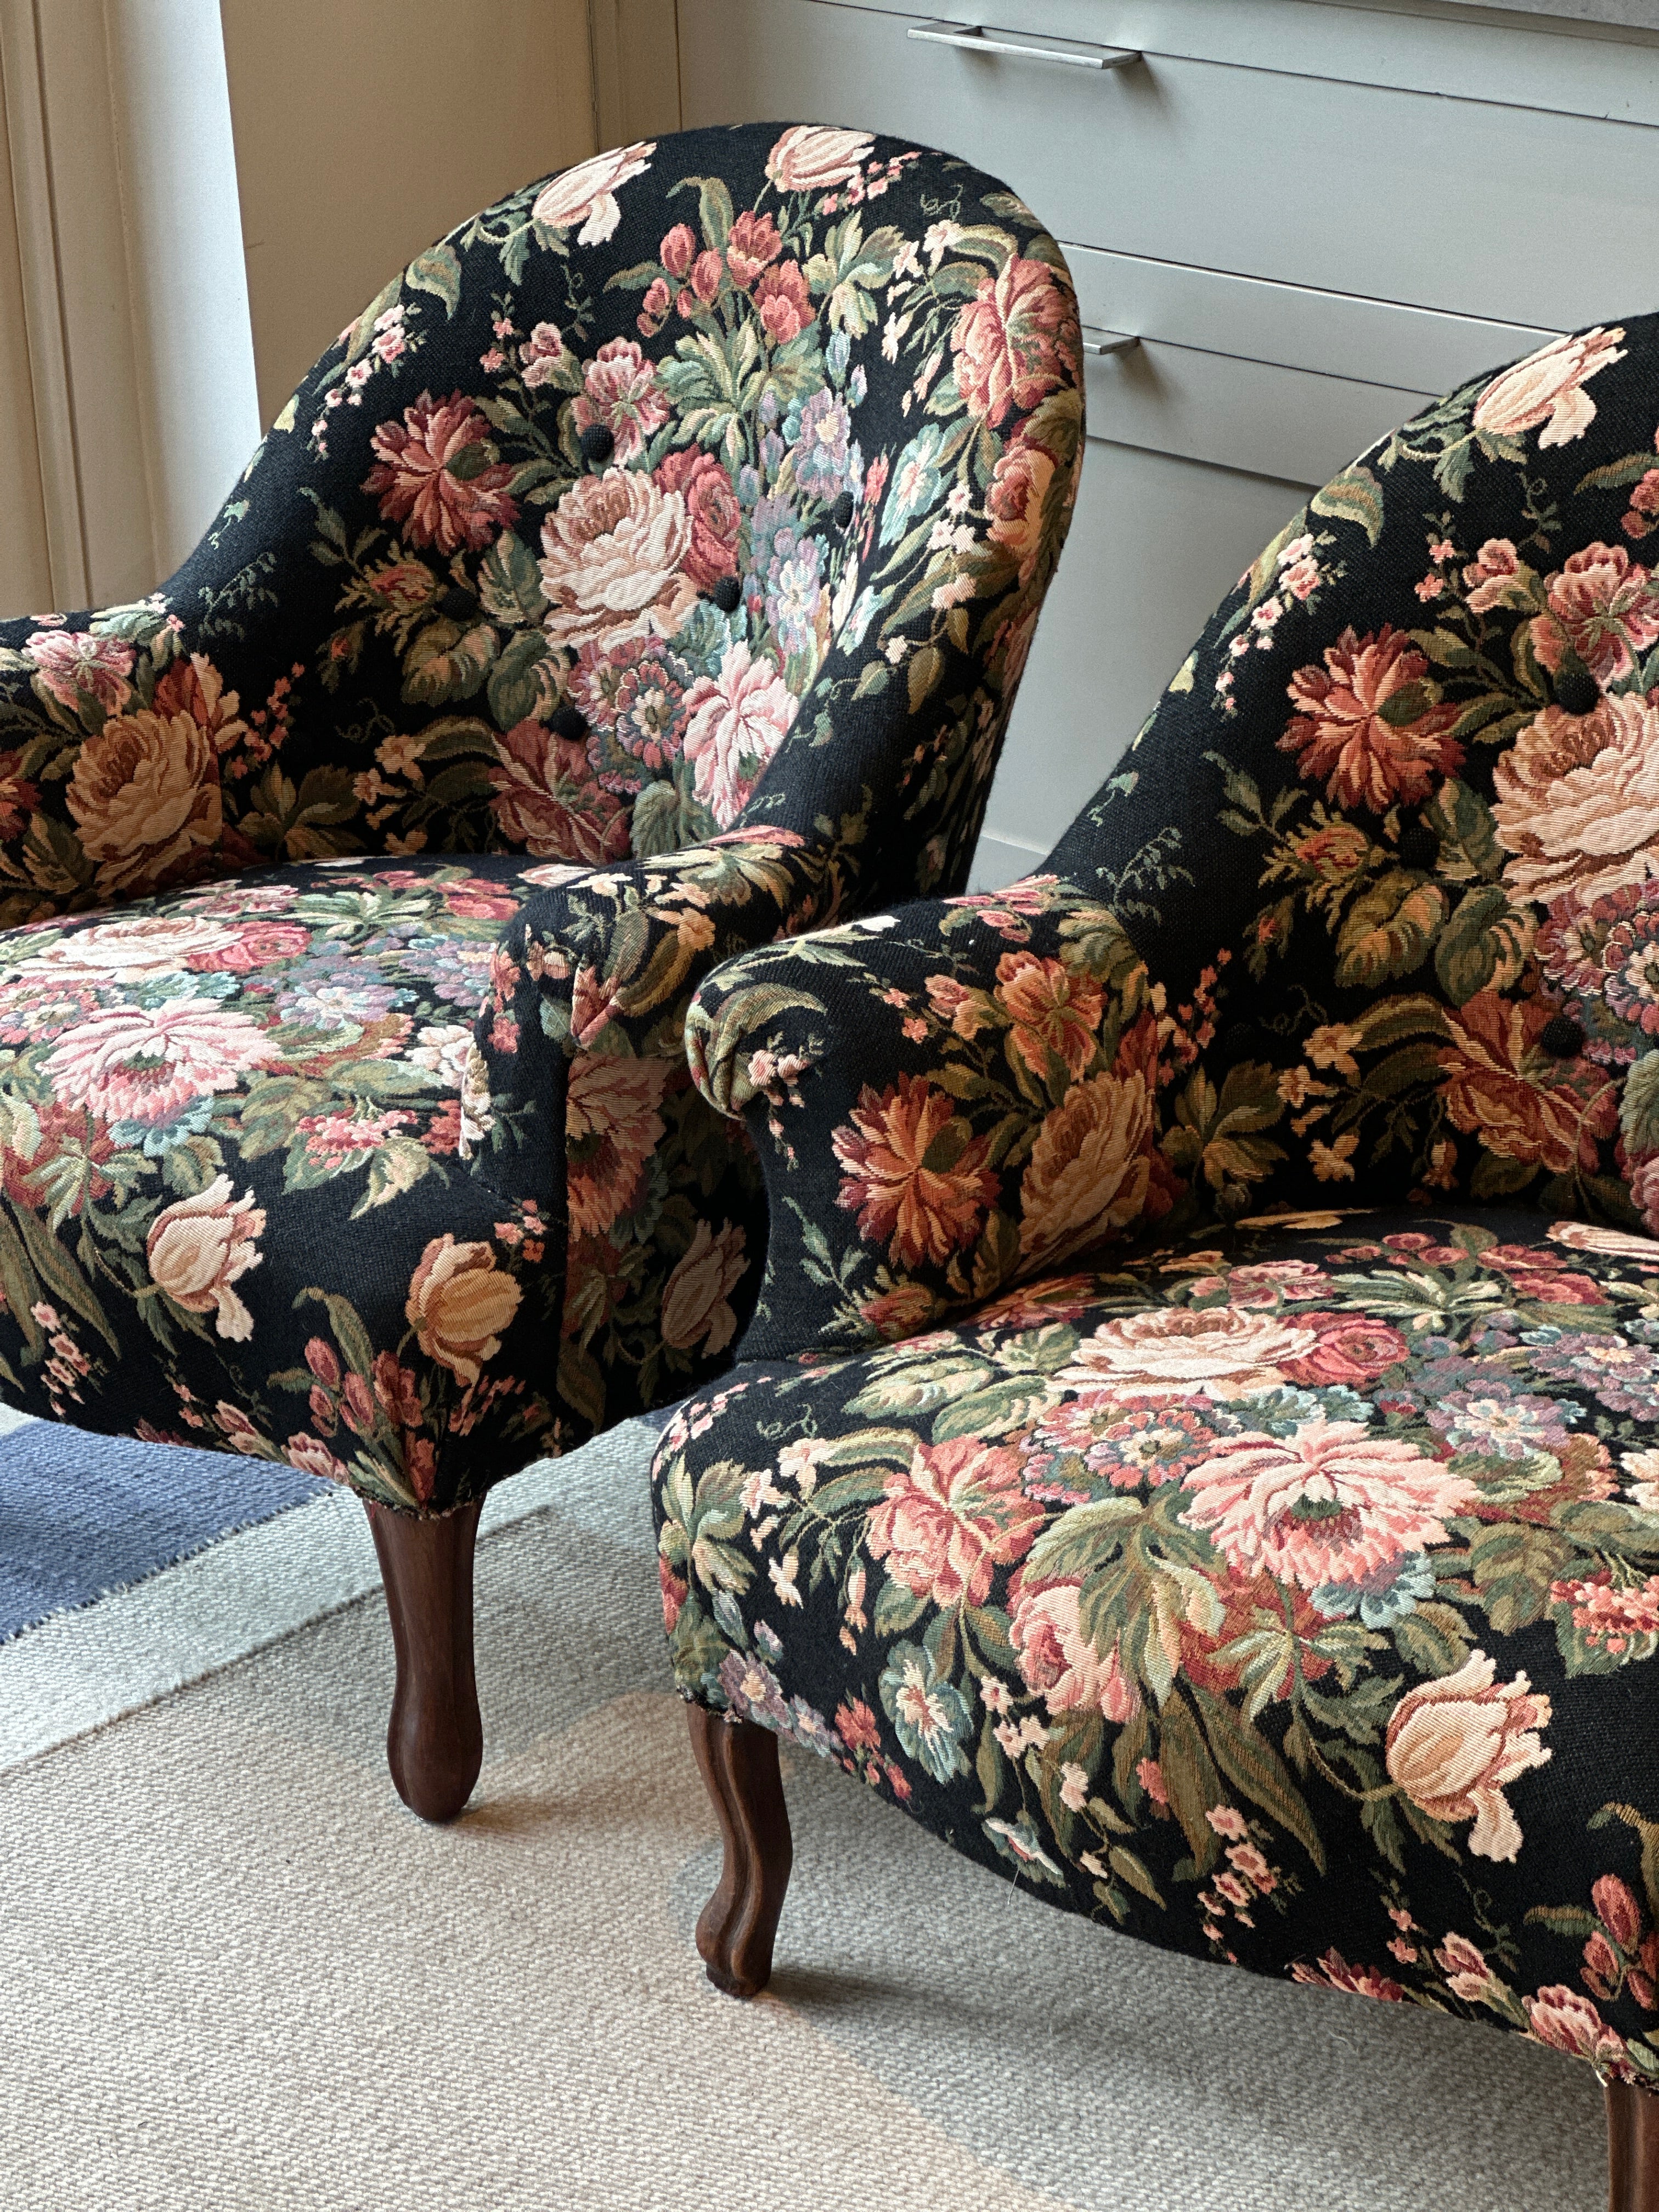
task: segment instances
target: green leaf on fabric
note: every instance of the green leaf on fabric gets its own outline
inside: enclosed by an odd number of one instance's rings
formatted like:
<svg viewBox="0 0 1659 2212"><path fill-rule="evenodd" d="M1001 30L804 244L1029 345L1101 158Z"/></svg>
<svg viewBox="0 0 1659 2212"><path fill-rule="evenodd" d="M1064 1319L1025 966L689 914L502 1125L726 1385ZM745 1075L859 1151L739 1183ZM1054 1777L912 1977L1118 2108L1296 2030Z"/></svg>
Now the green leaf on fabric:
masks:
<svg viewBox="0 0 1659 2212"><path fill-rule="evenodd" d="M1203 1733L1190 1705L1178 1692L1169 1698L1162 1711L1158 1764L1171 1808L1182 1828L1199 1875L1207 1873L1219 1856L1220 1839L1207 1819L1208 1812L1225 1801L1220 1778Z"/></svg>
<svg viewBox="0 0 1659 2212"><path fill-rule="evenodd" d="M503 532L479 563L478 589L485 610L498 620L509 624L539 623L546 611L538 564L528 547L514 532Z"/></svg>
<svg viewBox="0 0 1659 2212"><path fill-rule="evenodd" d="M1503 988L1518 979L1527 954L1530 933L1525 919L1516 912L1500 885L1481 884L1466 893L1452 914L1436 945L1436 974L1453 1004L1460 1006L1488 987Z"/></svg>
<svg viewBox="0 0 1659 2212"><path fill-rule="evenodd" d="M1298 1840L1319 1873L1326 1870L1325 1851L1311 1814L1281 1757L1261 1734L1243 1723L1229 1701L1194 1684L1191 1688L1216 1765L1235 1788L1252 1802L1279 1827Z"/></svg>
<svg viewBox="0 0 1659 2212"><path fill-rule="evenodd" d="M1025 1572L1036 1581L1085 1576L1115 1556L1145 1510L1138 1498L1128 1496L1097 1500L1070 1508L1042 1532L1029 1555Z"/></svg>
<svg viewBox="0 0 1659 2212"><path fill-rule="evenodd" d="M462 282L461 261L454 247L443 240L418 255L408 266L404 275L409 286L437 297L444 303L447 317L453 318L459 301Z"/></svg>
<svg viewBox="0 0 1659 2212"><path fill-rule="evenodd" d="M890 1577L883 1584L876 1600L872 1616L875 1633L887 1638L902 1633L921 1619L927 1608L927 1599Z"/></svg>
<svg viewBox="0 0 1659 2212"><path fill-rule="evenodd" d="M1348 522L1364 529L1371 548L1378 544L1383 525L1383 495L1382 487L1370 470L1356 462L1315 494L1310 503L1310 512L1322 518Z"/></svg>
<svg viewBox="0 0 1659 2212"><path fill-rule="evenodd" d="M1344 988L1370 987L1406 974L1420 965L1447 912L1447 898L1436 884L1420 880L1401 870L1392 869L1365 889L1349 908L1338 937L1336 980Z"/></svg>
<svg viewBox="0 0 1659 2212"><path fill-rule="evenodd" d="M492 716L500 728L508 730L533 714L542 695L542 675L550 656L546 639L538 629L524 629L509 638L498 659L489 670L486 695Z"/></svg>
<svg viewBox="0 0 1659 2212"><path fill-rule="evenodd" d="M496 631L483 622L465 627L450 618L441 617L426 626L414 639L405 656L402 697L409 703L438 704L452 699L474 696L481 688L499 643Z"/></svg>
<svg viewBox="0 0 1659 2212"><path fill-rule="evenodd" d="M1626 1079L1620 1110L1620 1133L1628 1149L1636 1153L1659 1150L1659 1051L1650 1051L1633 1063Z"/></svg>

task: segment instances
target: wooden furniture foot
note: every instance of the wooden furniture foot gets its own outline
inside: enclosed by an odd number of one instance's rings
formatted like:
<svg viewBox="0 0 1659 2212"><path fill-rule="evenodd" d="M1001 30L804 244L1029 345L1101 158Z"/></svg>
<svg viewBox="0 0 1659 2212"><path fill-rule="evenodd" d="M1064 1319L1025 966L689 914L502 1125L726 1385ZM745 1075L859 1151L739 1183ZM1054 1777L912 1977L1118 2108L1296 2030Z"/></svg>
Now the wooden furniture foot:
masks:
<svg viewBox="0 0 1659 2212"><path fill-rule="evenodd" d="M1613 2081L1604 2085L1608 2128L1609 2212L1659 2212L1659 2092Z"/></svg>
<svg viewBox="0 0 1659 2212"><path fill-rule="evenodd" d="M452 1820L465 1809L482 1764L483 1736L474 1674L473 1564L481 1500L435 1517L419 1517L365 1501L385 1586L396 1657L396 1686L387 1734L387 1756L392 1777L401 1799L420 1817L434 1823Z"/></svg>
<svg viewBox="0 0 1659 2212"><path fill-rule="evenodd" d="M780 1774L776 1737L751 1722L726 1720L699 1705L688 1704L687 1717L692 1747L720 1824L725 1858L719 1884L698 1920L696 1940L710 1981L729 1996L750 1999L765 1988L771 1974L775 1937L793 1863L793 1846Z"/></svg>

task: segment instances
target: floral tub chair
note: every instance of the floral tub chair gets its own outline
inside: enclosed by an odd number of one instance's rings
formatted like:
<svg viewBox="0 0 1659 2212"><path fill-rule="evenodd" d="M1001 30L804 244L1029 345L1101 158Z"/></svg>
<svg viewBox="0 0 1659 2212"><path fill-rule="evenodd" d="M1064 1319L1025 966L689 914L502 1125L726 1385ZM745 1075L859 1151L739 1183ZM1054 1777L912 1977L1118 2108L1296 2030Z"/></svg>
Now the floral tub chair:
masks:
<svg viewBox="0 0 1659 2212"><path fill-rule="evenodd" d="M687 1036L702 1094L754 1129L770 1197L768 1273L733 1375L675 1416L653 1476L670 1649L728 1848L699 1939L714 1979L740 1995L764 1984L789 1862L776 1737L831 1759L986 1866L1092 1921L1199 1957L1506 2028L1589 2062L1608 2083L1616 2205L1659 2204L1659 318L1589 331L1449 395L1316 494L1229 594L1125 758L1039 873L994 895L909 904L721 966L695 997Z"/></svg>
<svg viewBox="0 0 1659 2212"><path fill-rule="evenodd" d="M1083 423L1076 307L1061 254L1013 195L965 162L854 130L770 125L635 143L514 194L422 254L368 305L285 406L230 500L181 570L139 605L0 624L0 1389L10 1405L87 1428L241 1453L349 1483L371 1505L401 1663L391 1753L399 1789L431 1818L459 1810L479 1763L471 1626L471 1549L481 1499L497 1480L718 1372L753 1301L764 1216L749 1139L690 1085L681 1037L690 990L732 951L898 897L960 889L1032 631L1068 522Z"/></svg>

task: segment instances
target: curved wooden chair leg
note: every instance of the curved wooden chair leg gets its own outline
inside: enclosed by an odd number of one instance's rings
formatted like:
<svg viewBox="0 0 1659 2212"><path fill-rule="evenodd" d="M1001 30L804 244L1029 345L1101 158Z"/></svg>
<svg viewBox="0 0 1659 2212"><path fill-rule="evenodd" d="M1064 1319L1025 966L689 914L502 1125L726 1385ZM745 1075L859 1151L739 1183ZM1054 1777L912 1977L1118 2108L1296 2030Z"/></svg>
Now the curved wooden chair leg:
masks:
<svg viewBox="0 0 1659 2212"><path fill-rule="evenodd" d="M779 1768L777 1738L750 1721L728 1721L697 1705L687 1705L687 1717L692 1747L722 1829L724 1859L720 1880L696 1925L696 1943L711 1982L729 1996L749 1999L764 1989L770 1977L775 1939L793 1863L793 1846Z"/></svg>
<svg viewBox="0 0 1659 2212"><path fill-rule="evenodd" d="M1609 2081L1605 2086L1609 2151L1609 2212L1659 2212L1659 2094L1626 2082Z"/></svg>
<svg viewBox="0 0 1659 2212"><path fill-rule="evenodd" d="M396 1686L387 1734L387 1758L393 1783L404 1803L426 1821L445 1822L457 1818L468 1802L482 1764L483 1735L474 1674L473 1562L481 1501L434 1517L418 1517L365 1501L385 1586L396 1657Z"/></svg>

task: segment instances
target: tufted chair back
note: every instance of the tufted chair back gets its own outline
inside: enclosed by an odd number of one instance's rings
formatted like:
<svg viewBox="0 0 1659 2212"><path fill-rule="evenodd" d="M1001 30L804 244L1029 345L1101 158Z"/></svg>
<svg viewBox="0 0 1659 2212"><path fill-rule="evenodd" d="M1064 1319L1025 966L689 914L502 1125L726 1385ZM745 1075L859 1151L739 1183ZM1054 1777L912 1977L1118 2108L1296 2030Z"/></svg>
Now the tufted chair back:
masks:
<svg viewBox="0 0 1659 2212"><path fill-rule="evenodd" d="M1080 447L1081 396L1075 302L1060 252L997 181L957 160L852 130L770 126L688 133L605 154L485 210L395 276L303 380L201 544L154 597L131 607L0 624L0 927L263 863L357 854L505 850L586 865L668 851L758 820L771 833L837 823L872 899L962 882L1038 605L1065 532Z"/></svg>
<svg viewBox="0 0 1659 2212"><path fill-rule="evenodd" d="M1451 394L1344 470L1285 528L1223 603L1127 756L1047 864L1113 908L1161 990L1164 1042L1173 1057L1178 1161L1224 1215L1261 1206L1535 1198L1552 1212L1659 1226L1659 581L1642 556L1659 520L1659 317L1578 333Z"/></svg>

